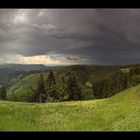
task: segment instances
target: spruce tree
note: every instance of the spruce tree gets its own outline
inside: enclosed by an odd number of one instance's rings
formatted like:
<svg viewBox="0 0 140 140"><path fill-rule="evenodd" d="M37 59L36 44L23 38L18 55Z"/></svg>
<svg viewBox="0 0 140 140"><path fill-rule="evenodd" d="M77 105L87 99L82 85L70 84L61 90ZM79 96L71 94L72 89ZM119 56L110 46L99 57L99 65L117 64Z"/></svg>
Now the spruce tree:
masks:
<svg viewBox="0 0 140 140"><path fill-rule="evenodd" d="M45 102L46 100L46 93L44 80L43 73L41 73L39 79L38 80L36 93L35 97L35 101L38 102Z"/></svg>
<svg viewBox="0 0 140 140"><path fill-rule="evenodd" d="M49 88L55 85L56 84L54 74L52 70L51 69L48 75L47 81L47 85Z"/></svg>
<svg viewBox="0 0 140 140"><path fill-rule="evenodd" d="M68 100L80 100L81 98L81 91L76 79L74 76L70 75L67 82L67 92L69 96Z"/></svg>
<svg viewBox="0 0 140 140"><path fill-rule="evenodd" d="M57 96L56 87L56 83L54 74L52 70L51 69L48 75L48 77L46 81L47 85L47 95L50 100L57 100Z"/></svg>
<svg viewBox="0 0 140 140"><path fill-rule="evenodd" d="M0 100L5 100L6 98L6 88L2 85L0 85Z"/></svg>

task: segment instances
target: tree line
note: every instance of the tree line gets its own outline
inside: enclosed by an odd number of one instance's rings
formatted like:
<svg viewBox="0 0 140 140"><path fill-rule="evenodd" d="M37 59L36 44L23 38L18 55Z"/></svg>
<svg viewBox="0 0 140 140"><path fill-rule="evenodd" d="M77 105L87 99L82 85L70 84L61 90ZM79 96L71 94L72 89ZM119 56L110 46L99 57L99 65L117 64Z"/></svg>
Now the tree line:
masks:
<svg viewBox="0 0 140 140"><path fill-rule="evenodd" d="M123 69L115 73L107 78L98 80L93 83L90 83L88 80L84 85L80 85L78 80L77 79L73 74L69 73L67 79L68 80L63 80L63 82L61 84L60 81L56 84L56 79L52 70L50 71L46 80L44 78L43 73L41 73L38 82L37 89L35 95L34 101L37 102L56 101L64 101L83 100L95 99L106 98L112 96L119 92L124 90L137 84L133 81L136 79L132 80L132 76L140 74L140 68L135 66L134 66L128 69Z"/></svg>
<svg viewBox="0 0 140 140"><path fill-rule="evenodd" d="M41 73L39 78L38 81L37 88L35 93L34 100L32 101L39 102L53 101L64 100L62 101L67 100L80 100L81 98L81 91L76 79L75 78L72 74L70 74L67 80L66 86L65 89L59 89L60 88L59 85L56 84L56 80L54 74L52 70L51 69L46 80L44 78L43 73ZM61 90L61 94L59 91Z"/></svg>
<svg viewBox="0 0 140 140"><path fill-rule="evenodd" d="M95 99L106 98L115 95L115 94L128 88L137 85L140 81L140 67L135 65L132 66L128 68L123 68L119 70L106 78L100 78L100 80L96 80L93 82L88 81L88 79L85 80L85 82L81 82L81 81L77 75L72 72L67 72L69 73L59 75L55 75L53 71L51 69L48 73L47 78L45 77L47 76L42 73L40 74L37 82L37 86L31 87L31 90L33 93L31 97L27 94L26 96L28 96L31 98L28 102L38 102L67 101L86 100ZM0 88L0 100L6 100L6 89L5 87L1 85ZM15 96L11 96L14 97L10 100L16 100ZM17 101L20 101L20 97L19 100Z"/></svg>
<svg viewBox="0 0 140 140"><path fill-rule="evenodd" d="M95 82L94 84L93 82L93 93L97 99L102 98L104 98L112 96L115 94L128 88L134 86L140 82L140 81L136 83L136 78L135 80L134 76L137 78L140 73L140 68L134 65L132 68L129 68L123 69L115 73L111 76L105 79L100 80Z"/></svg>

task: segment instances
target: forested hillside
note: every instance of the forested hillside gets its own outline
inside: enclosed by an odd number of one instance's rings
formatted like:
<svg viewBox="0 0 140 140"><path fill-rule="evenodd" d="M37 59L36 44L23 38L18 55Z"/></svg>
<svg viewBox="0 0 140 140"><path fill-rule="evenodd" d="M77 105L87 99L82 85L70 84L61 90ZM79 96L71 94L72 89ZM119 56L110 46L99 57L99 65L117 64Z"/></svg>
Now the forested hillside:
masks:
<svg viewBox="0 0 140 140"><path fill-rule="evenodd" d="M9 89L7 95L7 99L10 100L18 101L37 102L41 102L62 101L83 100L87 100L104 98L112 96L121 91L122 91L139 83L139 78L140 70L138 65L131 65L126 67L122 66L114 66L82 65L77 65L73 66L68 66L55 69L44 72L40 72L32 74L20 80Z"/></svg>
<svg viewBox="0 0 140 140"><path fill-rule="evenodd" d="M4 87L5 85L7 89L9 88L18 81L26 76L31 74L35 72L36 71L42 71L48 69L49 69L49 68L43 65L30 65L14 64L1 64L0 67L0 84L4 85Z"/></svg>

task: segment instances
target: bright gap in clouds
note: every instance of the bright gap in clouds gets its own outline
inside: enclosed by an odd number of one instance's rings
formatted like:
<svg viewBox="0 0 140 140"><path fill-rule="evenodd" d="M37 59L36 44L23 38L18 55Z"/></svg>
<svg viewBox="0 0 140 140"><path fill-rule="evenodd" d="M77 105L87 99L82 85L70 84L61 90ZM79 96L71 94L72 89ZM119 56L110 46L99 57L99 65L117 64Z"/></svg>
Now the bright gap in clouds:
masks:
<svg viewBox="0 0 140 140"><path fill-rule="evenodd" d="M26 10L18 10L18 11L13 17L13 23L16 24L21 24L19 23L23 24L21 23L27 23L28 22L28 18Z"/></svg>
<svg viewBox="0 0 140 140"><path fill-rule="evenodd" d="M71 65L78 64L82 63L81 64L86 62L88 58L81 58L81 56L72 56L66 55L66 56L62 54L48 54L46 55L42 55L30 56L14 55L6 55L1 58L0 59L0 63L8 63L23 64L37 64L52 65ZM80 60L82 59L82 61Z"/></svg>
<svg viewBox="0 0 140 140"><path fill-rule="evenodd" d="M54 64L59 65L62 63L58 60L54 60L49 57L51 56L42 55L38 55L40 56L30 56L26 57L24 56L20 56L19 61L21 62L19 63L30 64L49 64L47 65Z"/></svg>

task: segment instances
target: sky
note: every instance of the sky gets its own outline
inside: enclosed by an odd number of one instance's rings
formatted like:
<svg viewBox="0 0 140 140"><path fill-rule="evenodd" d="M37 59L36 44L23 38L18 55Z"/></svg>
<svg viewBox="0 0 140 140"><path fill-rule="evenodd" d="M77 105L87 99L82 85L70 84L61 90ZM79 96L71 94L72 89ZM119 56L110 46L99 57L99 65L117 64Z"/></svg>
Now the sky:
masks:
<svg viewBox="0 0 140 140"><path fill-rule="evenodd" d="M63 65L86 64L106 64L111 65L139 63L140 59L140 9L0 9L0 64L7 63L34 64L57 65Z"/></svg>

